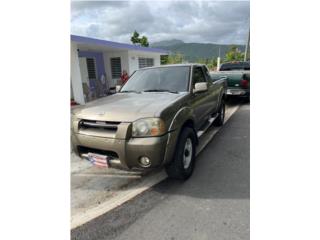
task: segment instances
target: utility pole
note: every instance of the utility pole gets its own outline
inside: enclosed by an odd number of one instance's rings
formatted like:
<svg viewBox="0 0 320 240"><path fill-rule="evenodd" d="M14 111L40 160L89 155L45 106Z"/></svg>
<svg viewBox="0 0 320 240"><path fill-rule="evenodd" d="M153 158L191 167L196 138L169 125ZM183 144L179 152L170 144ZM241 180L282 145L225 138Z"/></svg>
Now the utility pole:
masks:
<svg viewBox="0 0 320 240"><path fill-rule="evenodd" d="M250 41L250 27L249 29L248 36L246 45L244 57L244 61L248 60L247 59L249 47Z"/></svg>
<svg viewBox="0 0 320 240"><path fill-rule="evenodd" d="M220 46L219 48L219 52L217 60L217 71L219 71L220 67Z"/></svg>

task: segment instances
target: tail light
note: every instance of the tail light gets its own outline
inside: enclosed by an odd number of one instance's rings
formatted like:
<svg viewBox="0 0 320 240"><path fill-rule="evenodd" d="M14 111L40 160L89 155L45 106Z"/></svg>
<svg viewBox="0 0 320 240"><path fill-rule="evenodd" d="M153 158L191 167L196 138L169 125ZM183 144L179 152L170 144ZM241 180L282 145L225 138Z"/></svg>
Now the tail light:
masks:
<svg viewBox="0 0 320 240"><path fill-rule="evenodd" d="M241 80L241 83L240 84L242 88L248 88L249 86L249 81L245 79Z"/></svg>

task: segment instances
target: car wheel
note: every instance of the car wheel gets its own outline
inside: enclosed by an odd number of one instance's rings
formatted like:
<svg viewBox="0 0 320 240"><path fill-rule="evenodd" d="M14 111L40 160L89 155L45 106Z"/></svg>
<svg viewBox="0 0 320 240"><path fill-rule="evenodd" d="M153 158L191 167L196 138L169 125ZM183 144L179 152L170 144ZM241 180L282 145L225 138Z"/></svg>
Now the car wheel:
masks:
<svg viewBox="0 0 320 240"><path fill-rule="evenodd" d="M223 98L221 101L221 103L219 108L218 117L215 119L214 124L216 126L222 126L224 122L225 114L225 103Z"/></svg>
<svg viewBox="0 0 320 240"><path fill-rule="evenodd" d="M170 164L166 166L166 171L169 177L175 179L186 180L192 175L195 163L195 152L196 152L195 148L196 138L195 133L192 128L186 127L182 131L178 140L177 147L174 156L174 158Z"/></svg>

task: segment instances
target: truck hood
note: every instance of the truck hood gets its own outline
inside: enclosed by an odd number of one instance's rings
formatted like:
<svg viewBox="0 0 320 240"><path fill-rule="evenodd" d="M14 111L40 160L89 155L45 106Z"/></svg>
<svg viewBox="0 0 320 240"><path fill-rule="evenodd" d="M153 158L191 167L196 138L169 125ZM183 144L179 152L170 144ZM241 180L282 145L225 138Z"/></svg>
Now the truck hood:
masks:
<svg viewBox="0 0 320 240"><path fill-rule="evenodd" d="M72 113L78 118L83 119L93 120L108 121L131 122L141 118L158 116L157 114L180 98L186 95L188 93L182 93L176 94L164 92L162 93L119 93L93 101L83 106L78 107L73 109Z"/></svg>

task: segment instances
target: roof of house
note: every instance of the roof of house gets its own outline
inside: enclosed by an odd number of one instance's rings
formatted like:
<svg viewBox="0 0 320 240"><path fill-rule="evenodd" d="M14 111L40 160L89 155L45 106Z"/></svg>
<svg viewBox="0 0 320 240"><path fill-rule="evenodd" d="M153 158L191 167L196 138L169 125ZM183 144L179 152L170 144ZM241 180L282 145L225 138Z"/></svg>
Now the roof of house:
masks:
<svg viewBox="0 0 320 240"><path fill-rule="evenodd" d="M104 40L74 35L71 35L71 41L84 44L89 44L103 46L114 48L123 49L133 50L137 51L152 52L166 54L170 53L169 52L165 50L156 48L144 47L131 44L121 43Z"/></svg>

